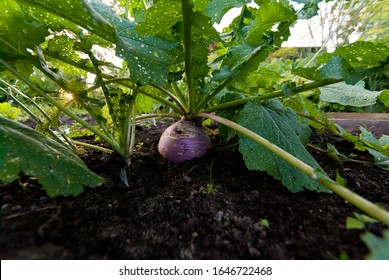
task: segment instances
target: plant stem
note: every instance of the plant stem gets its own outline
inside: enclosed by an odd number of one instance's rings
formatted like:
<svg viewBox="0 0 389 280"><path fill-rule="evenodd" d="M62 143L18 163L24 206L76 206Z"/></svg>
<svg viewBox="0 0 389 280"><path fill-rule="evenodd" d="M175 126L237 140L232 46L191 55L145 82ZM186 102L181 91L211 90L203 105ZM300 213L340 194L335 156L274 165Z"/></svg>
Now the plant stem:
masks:
<svg viewBox="0 0 389 280"><path fill-rule="evenodd" d="M171 108L176 112L178 112L182 114L185 114L185 110L183 111L182 112L182 108L178 106L166 99L162 97L158 96L156 96L151 93L146 92L144 89L138 88L138 92L147 96L155 100L160 102L165 105ZM114 79L105 80L104 83L107 84L112 83L116 83L121 85L130 89L135 89L138 87L137 86L133 84L129 85L123 82L131 82L131 78L112 78ZM100 87L99 85L95 85L85 90L89 92L96 89Z"/></svg>
<svg viewBox="0 0 389 280"><path fill-rule="evenodd" d="M182 0L182 4L183 26L183 35L182 33L184 43L185 61L185 70L186 80L188 87L188 106L189 114L194 114L194 90L193 77L192 54L192 43L191 20L191 13L192 15L191 0Z"/></svg>
<svg viewBox="0 0 389 280"><path fill-rule="evenodd" d="M133 112L131 118L131 128L129 144L129 155L130 157L133 153L135 145L135 141L136 125L136 119L135 110L136 110L135 106L135 102L134 102L130 105L132 105L131 111Z"/></svg>
<svg viewBox="0 0 389 280"><path fill-rule="evenodd" d="M83 146L91 148L102 151L107 153L111 153L114 151L100 146L99 146L87 143L73 140L72 142L77 145Z"/></svg>
<svg viewBox="0 0 389 280"><path fill-rule="evenodd" d="M164 88L153 83L148 84L164 93L174 101L181 110L181 111L185 116L186 114L186 110L180 100L172 93Z"/></svg>
<svg viewBox="0 0 389 280"><path fill-rule="evenodd" d="M212 114L204 113L200 113L195 116L197 117L208 118L223 124L233 129L251 139L274 153L278 156L294 166L305 174L318 182L330 190L373 217L388 225L389 225L389 212L383 209L332 180L312 167L282 149L259 135L236 123L221 117Z"/></svg>
<svg viewBox="0 0 389 280"><path fill-rule="evenodd" d="M43 122L30 110L20 101L11 93L11 88L7 88L9 89L9 92L2 88L0 88L0 90L6 93L15 103L33 119L40 125L43 125ZM58 136L56 133L49 128L47 129L50 134L56 141L60 143L65 144ZM51 119L46 115L49 122L51 122ZM63 136L65 140L66 139L64 135L61 132L61 136ZM70 143L69 147L73 148L72 149L74 148ZM69 144L69 143L67 140L66 142ZM0 81L2 81L1 78Z"/></svg>
<svg viewBox="0 0 389 280"><path fill-rule="evenodd" d="M70 117L91 131L102 139L106 142L112 147L121 155L123 155L123 151L117 143L94 127L73 113L68 109L51 97L46 94L39 88L34 84L22 75L19 72L6 62L0 59L0 63L4 65L7 69L20 79L45 100L56 107Z"/></svg>
<svg viewBox="0 0 389 280"><path fill-rule="evenodd" d="M158 101L174 110L176 112L182 114L186 113L184 112L182 112L180 107L179 107L173 103L168 100L163 98L163 97L152 95L154 94L149 93L142 89L139 89L139 93L140 93L149 97L153 99Z"/></svg>
<svg viewBox="0 0 389 280"><path fill-rule="evenodd" d="M133 149L135 137L135 118L136 114L135 107L136 100L139 89L139 87L138 86L132 94L133 97L129 104L128 110L127 110L126 114L126 118L122 128L121 138L121 146L124 152L124 158L128 158L131 156Z"/></svg>
<svg viewBox="0 0 389 280"><path fill-rule="evenodd" d="M94 67L97 81L96 83L101 87L105 98L105 102L108 108L110 116L111 116L114 129L117 130L118 128L118 123L116 113L113 108L111 101L111 98L110 93L104 81L100 71L97 59L94 56L91 51L88 51L87 53Z"/></svg>
<svg viewBox="0 0 389 280"><path fill-rule="evenodd" d="M45 56L48 56L60 61L85 71L95 74L95 71L93 67L91 67L78 63L67 57L62 56L57 53L44 49L42 51Z"/></svg>
<svg viewBox="0 0 389 280"><path fill-rule="evenodd" d="M25 99L26 99L34 105L38 110L47 120L51 122L51 120L50 118L42 108L32 99L26 95L14 86L1 79L0 78L0 82L7 86L7 87L11 89L21 96ZM39 120L31 111L26 108L28 111L25 110L31 117L38 121ZM12 96L14 95L10 94L11 97L14 97ZM29 113L30 111L31 113L31 114Z"/></svg>
<svg viewBox="0 0 389 280"><path fill-rule="evenodd" d="M278 90L273 92L262 95L256 96L252 96L231 101L216 105L203 110L203 112L207 113L212 112L219 110L233 107L243 105L251 100L265 100L274 98L284 96L283 90ZM343 81L343 79L327 79L325 80L317 81L305 84L291 89L294 95L295 94L310 90L328 85L336 83Z"/></svg>
<svg viewBox="0 0 389 280"><path fill-rule="evenodd" d="M124 16L127 20L129 17L129 10L130 0L126 0L125 7Z"/></svg>
<svg viewBox="0 0 389 280"><path fill-rule="evenodd" d="M184 96L178 87L175 81L174 80L171 84L174 92L177 97L180 101L182 105L185 109L186 112L188 109L188 105L186 100Z"/></svg>
<svg viewBox="0 0 389 280"><path fill-rule="evenodd" d="M152 118L169 118L180 119L182 116L179 114L161 113L157 113L155 114L146 114L138 116L136 118L137 121Z"/></svg>
<svg viewBox="0 0 389 280"><path fill-rule="evenodd" d="M34 60L32 60L32 64L38 69L41 71L49 78L53 81L65 91L74 93L77 98L77 100L82 107L93 117L108 138L109 137L112 141L116 142L113 135L112 135L107 127L104 122L100 121L96 116L96 115L90 107L86 105L84 101L79 96L80 92L77 92L72 90L68 88L64 79L50 70L46 64L45 60L41 56L40 59L40 63ZM37 53L43 56L41 49L37 47L36 49Z"/></svg>
<svg viewBox="0 0 389 280"><path fill-rule="evenodd" d="M338 159L336 159L337 161L344 162L344 161L348 162L352 162L365 165L373 165L374 163L366 161L353 159L348 157L347 156L342 154L338 154ZM320 152L325 153L323 154L327 154L329 153L325 150L315 146L311 144L307 144L307 146Z"/></svg>
<svg viewBox="0 0 389 280"><path fill-rule="evenodd" d="M112 78L104 80L104 82L107 86L107 84L116 83L131 89L135 89L137 86L134 84L129 85L127 84L122 83L125 82L131 82L131 79L126 77L125 78L121 77L119 78ZM99 85L94 85L86 89L86 92L89 92L97 89L101 86Z"/></svg>

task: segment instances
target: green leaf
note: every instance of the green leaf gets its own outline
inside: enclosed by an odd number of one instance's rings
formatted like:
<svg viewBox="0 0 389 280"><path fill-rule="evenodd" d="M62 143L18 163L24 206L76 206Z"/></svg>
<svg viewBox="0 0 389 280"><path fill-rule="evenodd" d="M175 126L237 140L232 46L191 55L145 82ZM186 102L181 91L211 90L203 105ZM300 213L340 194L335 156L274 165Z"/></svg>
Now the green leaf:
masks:
<svg viewBox="0 0 389 280"><path fill-rule="evenodd" d="M261 4L259 8L255 14L255 19L252 24L249 32L246 39L248 42L254 45L259 45L261 42L263 36L268 32L273 33L272 28L278 23L282 22L295 21L296 17L295 13L290 8L284 7L281 3L277 2L273 2L269 3L265 3Z"/></svg>
<svg viewBox="0 0 389 280"><path fill-rule="evenodd" d="M370 253L366 256L367 259L372 260L388 260L389 258L389 230L385 230L383 235L383 239L371 233L367 233L363 235L361 239L366 245L369 249Z"/></svg>
<svg viewBox="0 0 389 280"><path fill-rule="evenodd" d="M227 66L225 66L219 69L215 69L212 76L212 80L214 81L218 81L223 80L227 78L235 76L238 72L239 74L239 70L237 69L233 71L231 71L231 69Z"/></svg>
<svg viewBox="0 0 389 280"><path fill-rule="evenodd" d="M334 56L340 56L348 62L352 67L356 67L377 66L386 61L389 55L389 47L383 44L363 41L359 41L343 47L338 48L332 53L324 54L318 57L318 63L324 63L330 60Z"/></svg>
<svg viewBox="0 0 389 280"><path fill-rule="evenodd" d="M182 15L181 0L160 0L148 9L146 11L144 20L141 22L139 22L135 29L139 35L157 35L164 38L172 38L172 28L177 22L182 21Z"/></svg>
<svg viewBox="0 0 389 280"><path fill-rule="evenodd" d="M263 88L273 90L281 78L281 75L277 72L272 70L267 67L263 66L260 66L256 71L249 74L246 81L247 81L247 86Z"/></svg>
<svg viewBox="0 0 389 280"><path fill-rule="evenodd" d="M376 103L377 98L380 94L380 92L366 90L364 87L364 82L362 81L354 85L348 85L344 82L326 86L320 88L320 99L327 102L336 103L347 106L359 107L363 107L372 105Z"/></svg>
<svg viewBox="0 0 389 280"><path fill-rule="evenodd" d="M312 118L312 120L300 117L300 122L308 122L310 126L318 130L322 130L323 131L327 129L334 131L336 131L335 123L331 121L325 116L323 112L318 109L317 105L305 96L301 94L295 94L289 98L283 99L283 103L294 110Z"/></svg>
<svg viewBox="0 0 389 280"><path fill-rule="evenodd" d="M215 70L216 76L219 80L221 76L227 77L234 76L239 76L239 78L235 78L236 80L240 79L246 79L248 74L257 69L260 62L264 61L274 48L269 46L257 47L246 42L245 42L240 45L232 47L229 49L222 63L220 73ZM253 56L256 56L254 60L250 64L243 67L242 66L246 62Z"/></svg>
<svg viewBox="0 0 389 280"><path fill-rule="evenodd" d="M347 180L340 175L338 171L336 173L336 180L335 180L337 184L344 187L345 185L346 187L347 181Z"/></svg>
<svg viewBox="0 0 389 280"><path fill-rule="evenodd" d="M211 40L215 41L216 42L220 42L222 41L219 35L219 34L213 26L210 18L201 13L197 12L192 14L192 22L193 26L194 26L207 37Z"/></svg>
<svg viewBox="0 0 389 280"><path fill-rule="evenodd" d="M60 3L56 0L19 0L20 3L35 7L46 12L59 16L64 20L68 20L103 38L111 42L115 42L115 30L107 21L109 16L117 16L114 14L100 14L93 8L103 6L108 7L98 0L68 0ZM50 16L46 20L51 21Z"/></svg>
<svg viewBox="0 0 389 280"><path fill-rule="evenodd" d="M368 152L374 157L375 164L376 164L381 168L389 171L389 157L385 155L384 154L379 152L374 149L368 148Z"/></svg>
<svg viewBox="0 0 389 280"><path fill-rule="evenodd" d="M247 128L256 133L313 167L321 170L318 164L305 148L303 144L308 141L310 130L308 126L298 123L296 115L294 111L288 108L285 109L279 101L273 100L263 104L258 101L252 101L248 102L240 113L239 124ZM297 169L274 154L250 139L242 135L240 139L240 145L239 149L243 156L247 167L251 170L257 170L266 171L275 178L281 179L283 184L292 192L302 191L304 188L319 191L327 191L324 187Z"/></svg>
<svg viewBox="0 0 389 280"><path fill-rule="evenodd" d="M379 100L388 108L389 108L389 90L387 89L386 89L382 91L378 97Z"/></svg>
<svg viewBox="0 0 389 280"><path fill-rule="evenodd" d="M37 45L44 42L46 37L49 33L46 26L34 20L26 13L22 10L18 3L12 0L3 0L1 4L0 15L0 57L12 65L20 72L27 76L31 75L32 69L32 65L26 60L25 56L30 56L28 49L32 49ZM2 66L0 66L0 71L4 70Z"/></svg>
<svg viewBox="0 0 389 280"><path fill-rule="evenodd" d="M209 1L207 0L192 0L193 6L193 10L195 11L199 11L204 12L206 9L207 5Z"/></svg>
<svg viewBox="0 0 389 280"><path fill-rule="evenodd" d="M374 158L376 164L380 167L386 170L389 170L389 137L388 135L384 135L379 138L380 139L375 138L373 134L365 129L364 127L360 127L361 133L359 137L361 142L366 146L365 148Z"/></svg>
<svg viewBox="0 0 389 280"><path fill-rule="evenodd" d="M209 68L207 64L208 62L208 51L209 53L208 45L205 40L207 40L201 37L197 37L197 39L194 35L195 39L192 45L193 70L194 76L194 81L196 85L200 85L204 83L204 78L208 75L209 71Z"/></svg>
<svg viewBox="0 0 389 280"><path fill-rule="evenodd" d="M304 19L308 19L318 14L317 11L319 10L318 3L319 3L325 0L291 0L294 2L304 4L304 5L303 9L299 12L299 18Z"/></svg>
<svg viewBox="0 0 389 280"><path fill-rule="evenodd" d="M368 146L372 148L379 149L381 148L385 150L389 151L389 137L388 135L384 135L380 138L379 139L375 138L373 134L365 128L364 127L360 127L361 132L360 137L359 135L361 141L362 141Z"/></svg>
<svg viewBox="0 0 389 280"><path fill-rule="evenodd" d="M127 3L128 5L129 12L131 17L135 17L136 11L140 9L142 10L145 9L145 4L149 3L148 2L143 0L118 0L120 6L125 7L126 7ZM126 14L125 17L127 16Z"/></svg>
<svg viewBox="0 0 389 280"><path fill-rule="evenodd" d="M165 84L169 71L169 66L177 62L177 57L181 54L182 50L179 43L173 41L169 41L156 36L139 36L136 32L135 23L129 21L125 19L116 16L110 8L99 1L92 0L93 8L100 16L105 18L111 25L115 27L116 35L115 41L116 47L116 54L126 60L130 72L130 76L133 81L145 84L151 81L161 85Z"/></svg>
<svg viewBox="0 0 389 280"><path fill-rule="evenodd" d="M295 68L297 69L292 69L292 71L291 72L296 75L303 77L310 80L316 81L321 80L321 76L320 71L316 68Z"/></svg>
<svg viewBox="0 0 389 280"><path fill-rule="evenodd" d="M355 84L367 75L365 72L355 72L354 68L342 57L338 56L333 56L324 66L319 69L320 73L322 79L343 79L349 84Z"/></svg>
<svg viewBox="0 0 389 280"><path fill-rule="evenodd" d="M49 26L52 19L54 25L58 27L58 17L60 17L60 21L65 22L69 21L71 26L75 24L82 27L92 33L116 45L116 54L125 59L130 70L130 75L133 80L140 83L145 84L151 81L160 84L164 84L169 71L169 66L176 62L178 56L181 50L179 43L165 40L155 36L147 36L141 37L135 31L135 23L129 21L118 16L107 6L98 0L67 0L63 5L54 0L21 0L20 2L33 6L39 9L40 13L47 15L45 21ZM66 22L65 26L69 26ZM80 35L87 37L83 34Z"/></svg>
<svg viewBox="0 0 389 280"><path fill-rule="evenodd" d="M243 4L252 2L250 1L252 0L211 0L208 4L206 8L205 14L211 18L214 23L220 23L221 20L226 12L232 8L237 7L241 7Z"/></svg>
<svg viewBox="0 0 389 280"><path fill-rule="evenodd" d="M1 5L0 14L0 54L4 53L24 54L28 54L27 48L33 49L35 45L37 45L45 41L45 37L49 34L46 27L38 22L31 20L23 11L17 2L10 0L3 0ZM13 45L13 49L9 47Z"/></svg>
<svg viewBox="0 0 389 280"><path fill-rule="evenodd" d="M138 94L136 97L136 103L135 107L137 111L137 115L138 113L139 115L149 113L151 110L152 112L153 107L157 104L155 100L147 96L142 94Z"/></svg>
<svg viewBox="0 0 389 280"><path fill-rule="evenodd" d="M380 167L386 170L389 170L389 135L384 135L379 139L375 138L373 134L365 129L364 127L360 127L361 132L359 136L356 136L350 133L345 131L342 127L338 126L337 128L341 136L352 143L354 143L355 148L361 151L368 151L374 157L375 163Z"/></svg>
<svg viewBox="0 0 389 280"><path fill-rule="evenodd" d="M20 124L0 117L0 181L7 182L11 182L19 178L19 174L22 172L26 175L35 176L50 197L61 195L67 196L80 194L86 185L93 187L103 183L103 179L89 170L82 160L80 159L67 148L38 132Z"/></svg>
<svg viewBox="0 0 389 280"><path fill-rule="evenodd" d="M350 230L353 229L363 229L365 228L365 224L357 219L353 217L347 217L346 220L346 229Z"/></svg>

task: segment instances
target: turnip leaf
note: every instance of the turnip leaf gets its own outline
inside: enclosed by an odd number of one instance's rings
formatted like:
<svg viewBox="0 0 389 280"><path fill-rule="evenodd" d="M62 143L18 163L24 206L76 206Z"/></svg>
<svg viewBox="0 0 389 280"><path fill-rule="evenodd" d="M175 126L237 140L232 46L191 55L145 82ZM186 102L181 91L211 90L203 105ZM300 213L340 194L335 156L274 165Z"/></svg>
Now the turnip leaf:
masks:
<svg viewBox="0 0 389 280"><path fill-rule="evenodd" d="M386 61L389 55L389 47L385 44L369 42L359 41L346 46L339 47L332 53L326 53L318 57L318 62L323 63L327 62L334 56L340 56L346 60L352 67L377 66Z"/></svg>
<svg viewBox="0 0 389 280"><path fill-rule="evenodd" d="M281 22L293 21L296 19L296 15L292 10L277 2L267 3L262 4L255 14L255 19L252 24L249 32L246 38L247 42L256 45L260 44L263 36L271 36L275 25ZM278 28L283 25L277 25L277 29ZM282 38L283 40L287 38Z"/></svg>
<svg viewBox="0 0 389 280"><path fill-rule="evenodd" d="M225 13L232 8L237 7L241 7L243 4L252 2L250 1L252 0L211 0L208 4L205 11L206 15L212 18L213 22L220 23Z"/></svg>
<svg viewBox="0 0 389 280"><path fill-rule="evenodd" d="M0 117L0 181L7 182L11 182L19 178L20 173L30 176L35 176L50 197L61 195L65 196L72 195L78 195L83 191L85 186L97 186L103 183L103 179L89 170L82 160L67 148L42 134L19 123L8 120Z"/></svg>
<svg viewBox="0 0 389 280"><path fill-rule="evenodd" d="M272 100L264 104L258 101L252 101L248 102L240 113L239 124L253 131L311 166L321 170L320 166L305 148L304 145L308 140L310 134L310 130L308 126L298 123L296 113L289 108L285 109L279 101ZM245 136L240 136L239 149L243 156L246 166L251 170L258 170L265 171L282 182L290 191L295 192L301 191L305 188L310 190L325 191L326 189L309 177L265 148L261 146Z"/></svg>
<svg viewBox="0 0 389 280"><path fill-rule="evenodd" d="M66 5L61 5L55 0L45 0L41 1L33 0L20 0L21 3L34 7L47 15L43 22L50 27L53 25L58 28L58 16L65 25L80 26L87 30L92 34L99 36L107 41L116 45L116 54L126 60L130 72L130 76L133 81L143 84L150 82L154 82L158 84L165 84L167 76L169 72L169 66L178 61L177 57L182 50L180 44L174 41L170 41L157 36L139 36L135 30L136 24L124 18L118 16L107 6L100 1L94 0L85 1L71 0L66 1Z"/></svg>
<svg viewBox="0 0 389 280"><path fill-rule="evenodd" d="M367 233L362 236L362 240L370 250L370 254L365 257L370 260L388 260L389 258L389 230L385 230L383 238L381 238L371 233Z"/></svg>
<svg viewBox="0 0 389 280"><path fill-rule="evenodd" d="M327 102L336 103L347 106L362 107L373 105L377 102L377 98L380 94L380 92L367 90L364 87L364 82L362 81L354 85L348 85L343 82L323 87L320 88L320 99Z"/></svg>

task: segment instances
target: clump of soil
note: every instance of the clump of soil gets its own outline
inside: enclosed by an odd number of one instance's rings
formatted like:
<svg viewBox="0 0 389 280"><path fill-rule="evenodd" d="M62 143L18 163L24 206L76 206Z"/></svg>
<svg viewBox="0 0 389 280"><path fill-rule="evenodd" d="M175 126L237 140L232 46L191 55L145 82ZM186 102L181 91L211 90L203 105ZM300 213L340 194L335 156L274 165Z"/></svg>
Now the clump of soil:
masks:
<svg viewBox="0 0 389 280"><path fill-rule="evenodd" d="M367 224L364 230L346 230L346 218L360 211L335 195L308 191L292 193L278 181L263 172L248 171L234 143L223 143L214 138L215 145L211 152L205 157L181 164L172 164L158 155L157 144L165 125L139 127L137 133L137 149L131 161L130 167L116 155L108 154L86 148L81 156L91 170L107 179L103 187L88 188L78 197L60 197L49 199L34 179L25 177L11 184L0 184L1 206L0 259L335 259L339 258L362 259L368 254L368 249L360 239L360 235L367 231L380 235L385 227L382 223ZM333 179L337 171L346 179L350 188L364 197L389 209L389 186L388 173L373 165L368 166L357 163L339 163L316 149L311 149L312 155ZM355 152L349 143L327 134L326 139L347 155ZM214 193L207 193L207 187L210 183L210 170L212 162ZM321 147L325 145L320 136L313 136L311 144ZM371 161L369 155L359 153L359 158Z"/></svg>

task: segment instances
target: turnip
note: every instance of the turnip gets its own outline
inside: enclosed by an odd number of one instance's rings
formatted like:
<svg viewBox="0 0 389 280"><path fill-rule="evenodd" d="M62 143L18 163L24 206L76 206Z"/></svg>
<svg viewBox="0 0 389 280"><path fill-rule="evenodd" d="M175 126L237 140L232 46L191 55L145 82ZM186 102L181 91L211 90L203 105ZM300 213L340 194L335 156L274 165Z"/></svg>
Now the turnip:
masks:
<svg viewBox="0 0 389 280"><path fill-rule="evenodd" d="M184 118L170 126L165 130L160 139L158 147L159 153L164 157L172 162L179 163L200 157L206 154L211 147L211 142L209 136L205 133L200 124L193 120Z"/></svg>

